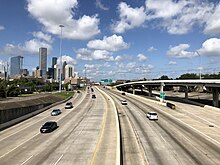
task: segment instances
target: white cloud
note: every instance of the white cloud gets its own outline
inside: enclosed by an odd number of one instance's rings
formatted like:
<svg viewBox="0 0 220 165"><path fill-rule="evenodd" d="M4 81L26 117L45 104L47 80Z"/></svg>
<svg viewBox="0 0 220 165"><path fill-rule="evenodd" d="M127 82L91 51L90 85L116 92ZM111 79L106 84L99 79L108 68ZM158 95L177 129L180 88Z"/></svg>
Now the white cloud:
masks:
<svg viewBox="0 0 220 165"><path fill-rule="evenodd" d="M28 4L27 5L27 9L31 16L44 26L44 30L48 32L56 35L60 35L61 30L59 26L61 24L65 26L62 30L63 31L62 36L63 38L74 39L84 40L89 39L100 33L100 31L98 27L99 23L99 20L97 15L90 16L84 15L77 20L73 18L74 14L74 10L76 10L78 4L77 0L64 0L60 1L56 0L40 0L42 1L36 0L27 0Z"/></svg>
<svg viewBox="0 0 220 165"><path fill-rule="evenodd" d="M142 54L138 54L137 57L139 61L146 61L147 59L147 57L146 56Z"/></svg>
<svg viewBox="0 0 220 165"><path fill-rule="evenodd" d="M116 56L115 59L115 61L121 61L123 58L120 56Z"/></svg>
<svg viewBox="0 0 220 165"><path fill-rule="evenodd" d="M110 9L106 7L102 4L101 0L96 0L96 6L101 9L106 11Z"/></svg>
<svg viewBox="0 0 220 165"><path fill-rule="evenodd" d="M0 48L0 54L3 55L23 55L23 51L21 46L17 45L18 46L11 44L7 44L2 48Z"/></svg>
<svg viewBox="0 0 220 165"><path fill-rule="evenodd" d="M220 32L220 4L218 4L215 8L214 12L210 15L208 16L210 17L206 17L207 21L206 19L206 23L204 31L205 34L219 34Z"/></svg>
<svg viewBox="0 0 220 165"><path fill-rule="evenodd" d="M169 61L169 65L176 65L178 63L175 61Z"/></svg>
<svg viewBox="0 0 220 165"><path fill-rule="evenodd" d="M129 45L123 41L123 37L122 36L118 36L114 34L115 35L113 35L109 37L104 36L103 39L104 40L93 40L88 42L87 47L91 49L95 49L111 51L117 51L121 50L126 49L130 46Z"/></svg>
<svg viewBox="0 0 220 165"><path fill-rule="evenodd" d="M180 44L180 45L172 47L171 45L170 48L167 52L167 56L168 55L172 57L181 58L191 58L197 56L199 56L194 52L189 52L185 50L187 49L191 46L187 44Z"/></svg>
<svg viewBox="0 0 220 165"><path fill-rule="evenodd" d="M48 54L51 52L52 48L53 47L49 44L47 42L36 39L32 39L30 40L29 40L24 43L24 46L22 46L22 50L23 50L25 54L29 54L27 53L38 55L39 51L40 46L41 47L43 47L47 48Z"/></svg>
<svg viewBox="0 0 220 165"><path fill-rule="evenodd" d="M114 61L114 57L111 54L111 53L105 50L90 50L86 48L82 48L76 51L77 55L77 59L89 61L96 60L112 61Z"/></svg>
<svg viewBox="0 0 220 165"><path fill-rule="evenodd" d="M202 49L201 47L198 51L200 55L213 56L220 56L220 39L216 38L211 38L207 40L202 44Z"/></svg>
<svg viewBox="0 0 220 165"><path fill-rule="evenodd" d="M126 31L127 30L132 29L136 27L140 27L145 21L147 17L145 13L144 8L143 6L139 8L133 8L128 5L124 2L121 2L118 7L119 15L120 16L120 20L114 23L111 28L112 28L113 31L117 33L122 33Z"/></svg>
<svg viewBox="0 0 220 165"><path fill-rule="evenodd" d="M32 34L35 38L46 41L46 42L51 43L53 42L52 36L44 33L40 31L36 32L33 32Z"/></svg>
<svg viewBox="0 0 220 165"><path fill-rule="evenodd" d="M5 27L0 25L0 31L5 29Z"/></svg>
<svg viewBox="0 0 220 165"><path fill-rule="evenodd" d="M151 52L158 50L152 46L148 48L148 51Z"/></svg>
<svg viewBox="0 0 220 165"><path fill-rule="evenodd" d="M168 0L156 0L158 1L152 0L146 0L145 4L146 6L146 11L148 15L148 20L161 20L157 27L162 27L168 31L168 33L173 34L185 34L189 32L195 24L202 24L206 21L204 20L210 19L210 13L212 12L213 8L213 4L206 1L201 2L196 0L189 1L187 0L178 1Z"/></svg>
<svg viewBox="0 0 220 165"><path fill-rule="evenodd" d="M181 3L176 3L171 0L153 0L146 0L145 4L147 11L151 11L152 12L148 15L148 19L163 18L170 18L181 12L181 10L183 7L184 1L179 2Z"/></svg>
<svg viewBox="0 0 220 165"><path fill-rule="evenodd" d="M67 63L67 64L74 65L77 63L75 59L70 56L66 55L63 55L62 58L62 64L65 60ZM60 62L61 58L59 57L57 61L58 64L60 64Z"/></svg>
<svg viewBox="0 0 220 165"><path fill-rule="evenodd" d="M25 55L29 54L34 55L38 55L39 49L40 47L44 47L48 49L48 55L51 52L52 48L51 43L52 45L53 40L50 35L45 34L41 32L34 32L32 33L34 37L38 37L36 38L34 38L27 41L24 42L26 43L16 45L12 44L7 44L2 48L0 48L0 54L7 55Z"/></svg>

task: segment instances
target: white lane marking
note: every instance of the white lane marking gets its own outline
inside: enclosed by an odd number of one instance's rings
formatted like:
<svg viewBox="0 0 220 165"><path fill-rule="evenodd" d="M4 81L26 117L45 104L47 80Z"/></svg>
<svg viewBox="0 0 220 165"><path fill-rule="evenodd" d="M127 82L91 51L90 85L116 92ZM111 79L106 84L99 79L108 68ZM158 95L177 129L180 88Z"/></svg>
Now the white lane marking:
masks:
<svg viewBox="0 0 220 165"><path fill-rule="evenodd" d="M0 138L0 142L5 139L6 139L11 136L12 136L21 131L36 124L37 123L45 119L46 118L48 118L48 116L43 117L45 118L40 118L42 119L35 121L37 122L32 123L32 125L29 125L11 134L1 139ZM55 108L54 107L50 108L42 113L39 114L43 114L44 112L47 113L49 113L47 112L51 110ZM63 103L60 105L64 104L66 103ZM57 106L58 106L58 105L57 104ZM31 119L31 118L30 117L30 119Z"/></svg>
<svg viewBox="0 0 220 165"><path fill-rule="evenodd" d="M167 115L171 117L169 118L172 118L178 121L192 129L196 132L197 132L204 136L210 140L218 144L219 146L220 144L220 142L214 139L200 131L186 123L179 119L173 116L166 112L159 109L157 110L159 111L166 114ZM134 95L136 98L140 98L140 101L145 104L147 103L143 101L147 100L149 100L141 97L137 97Z"/></svg>
<svg viewBox="0 0 220 165"><path fill-rule="evenodd" d="M41 133L38 133L36 134L25 141L11 150L4 154L5 155L0 156L0 159L5 156L19 147L31 139L40 134Z"/></svg>
<svg viewBox="0 0 220 165"><path fill-rule="evenodd" d="M190 125L175 117L171 115L164 111L162 112L165 113L171 117L172 118L173 118L178 121L182 123L183 124L184 124L195 131L196 132L197 132L206 137L212 141L218 144L219 146L220 144L220 142L219 142L216 140L207 135L200 131Z"/></svg>
<svg viewBox="0 0 220 165"><path fill-rule="evenodd" d="M34 155L31 156L20 165L23 165L30 160L33 156Z"/></svg>
<svg viewBox="0 0 220 165"><path fill-rule="evenodd" d="M165 143L167 143L165 139L164 139L162 135L160 135L162 139Z"/></svg>
<svg viewBox="0 0 220 165"><path fill-rule="evenodd" d="M62 154L58 160L53 164L56 165L57 165L64 155Z"/></svg>
<svg viewBox="0 0 220 165"><path fill-rule="evenodd" d="M49 116L45 116L47 117L42 118L31 125L31 126L29 124L27 127L23 127L25 128L18 130L20 131L14 132L14 133L9 135L2 139L0 139L0 141L1 141L8 138L8 137L12 136L21 131L36 124L37 123L42 120L43 120Z"/></svg>
<svg viewBox="0 0 220 165"><path fill-rule="evenodd" d="M198 118L206 122L210 125L212 125L218 128L220 128L219 126L205 119L198 116L194 114L189 112L184 112L187 114L189 114Z"/></svg>

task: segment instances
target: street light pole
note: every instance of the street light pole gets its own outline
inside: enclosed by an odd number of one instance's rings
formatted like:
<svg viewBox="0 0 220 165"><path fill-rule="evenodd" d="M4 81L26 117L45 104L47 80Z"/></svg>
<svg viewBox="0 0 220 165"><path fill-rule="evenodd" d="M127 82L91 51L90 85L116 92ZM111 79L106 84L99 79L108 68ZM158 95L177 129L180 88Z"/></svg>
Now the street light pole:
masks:
<svg viewBox="0 0 220 165"><path fill-rule="evenodd" d="M201 65L201 56L197 50L196 52L199 56L200 60L199 58L200 61L199 66L199 78L201 81L201 68L202 70Z"/></svg>
<svg viewBox="0 0 220 165"><path fill-rule="evenodd" d="M60 26L59 24L60 30L60 73L59 77L60 75L59 82L59 92L61 92L62 88L61 90L62 84L62 28L65 26L61 24Z"/></svg>

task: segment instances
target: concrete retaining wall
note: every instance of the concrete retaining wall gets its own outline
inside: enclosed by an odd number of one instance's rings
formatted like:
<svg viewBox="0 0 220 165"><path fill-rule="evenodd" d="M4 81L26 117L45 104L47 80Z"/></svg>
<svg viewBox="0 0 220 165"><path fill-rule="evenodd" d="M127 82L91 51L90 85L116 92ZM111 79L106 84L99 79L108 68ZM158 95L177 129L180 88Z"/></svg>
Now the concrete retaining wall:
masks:
<svg viewBox="0 0 220 165"><path fill-rule="evenodd" d="M1 102L0 111L0 130L2 130L13 125L18 123L24 120L34 116L52 107L61 103L65 102L67 100L62 100L61 98L51 95L47 95L49 96L44 96L41 98L23 101L16 102L2 103Z"/></svg>

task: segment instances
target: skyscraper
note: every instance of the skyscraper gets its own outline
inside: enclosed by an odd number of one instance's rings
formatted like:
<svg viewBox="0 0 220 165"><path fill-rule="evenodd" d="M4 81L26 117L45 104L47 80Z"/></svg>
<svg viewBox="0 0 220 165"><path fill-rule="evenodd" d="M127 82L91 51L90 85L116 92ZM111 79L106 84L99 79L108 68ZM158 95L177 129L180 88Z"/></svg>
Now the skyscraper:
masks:
<svg viewBox="0 0 220 165"><path fill-rule="evenodd" d="M25 57L19 56L14 56L16 57L11 57L10 62L10 76L12 76L21 75L21 71L23 66L23 58Z"/></svg>
<svg viewBox="0 0 220 165"><path fill-rule="evenodd" d="M57 57L53 57L52 60L52 79L55 79L56 75L56 71L55 66L57 63Z"/></svg>
<svg viewBox="0 0 220 165"><path fill-rule="evenodd" d="M47 48L39 48L39 65L41 73L41 77L46 79L47 77Z"/></svg>

